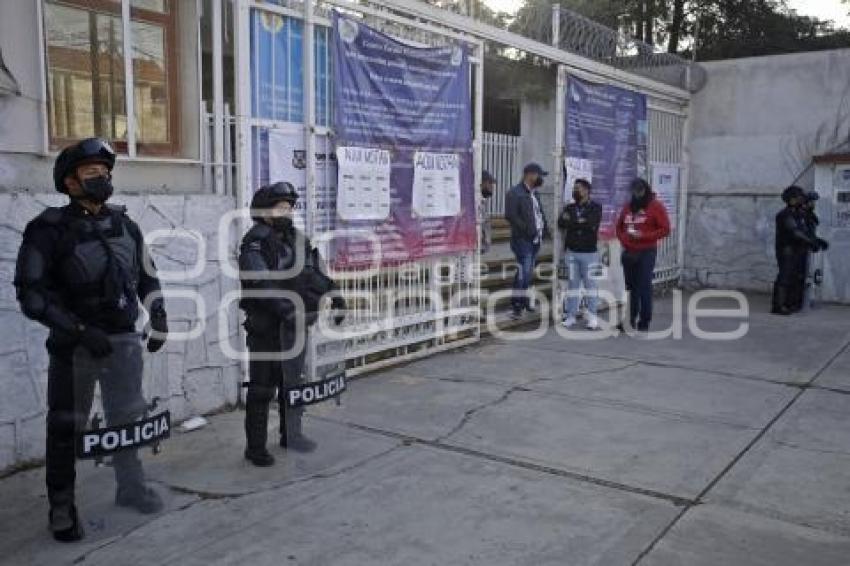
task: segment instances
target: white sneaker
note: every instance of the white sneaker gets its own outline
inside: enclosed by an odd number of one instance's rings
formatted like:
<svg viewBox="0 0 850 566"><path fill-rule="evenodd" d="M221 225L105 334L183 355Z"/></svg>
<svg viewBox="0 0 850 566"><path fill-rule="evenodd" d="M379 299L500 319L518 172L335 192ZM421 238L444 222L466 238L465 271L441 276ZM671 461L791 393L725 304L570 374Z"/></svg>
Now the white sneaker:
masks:
<svg viewBox="0 0 850 566"><path fill-rule="evenodd" d="M574 326L578 323L575 316L567 316L562 322L562 326L569 328Z"/></svg>
<svg viewBox="0 0 850 566"><path fill-rule="evenodd" d="M600 325L598 319L595 315L589 314L586 317L586 328L589 330L596 330L600 329Z"/></svg>

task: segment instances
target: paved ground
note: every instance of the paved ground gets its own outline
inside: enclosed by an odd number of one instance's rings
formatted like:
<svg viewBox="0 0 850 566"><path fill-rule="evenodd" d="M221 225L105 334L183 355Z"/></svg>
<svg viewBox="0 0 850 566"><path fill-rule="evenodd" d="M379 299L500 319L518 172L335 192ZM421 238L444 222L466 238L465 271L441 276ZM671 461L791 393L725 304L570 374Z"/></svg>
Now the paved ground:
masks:
<svg viewBox="0 0 850 566"><path fill-rule="evenodd" d="M641 341L625 337L597 342L566 341L553 331L531 341L488 340L480 346L424 360L353 382L340 407L328 403L312 411L305 427L321 443L318 452L304 456L282 455L273 469L256 469L242 462L241 412L214 417L206 429L173 437L160 456L148 458L148 471L168 501L168 511L149 519L113 507L110 470L80 465L82 509L89 535L84 543L68 547L53 543L46 532L42 469L21 473L0 481L0 564L154 564L467 565L682 565L847 566L850 554L850 309L831 307L788 319L766 315L764 300L754 298L747 336L735 342L697 341L686 328L681 340ZM659 306L658 328L671 321L671 302ZM705 329L733 329L739 322L708 320Z"/></svg>

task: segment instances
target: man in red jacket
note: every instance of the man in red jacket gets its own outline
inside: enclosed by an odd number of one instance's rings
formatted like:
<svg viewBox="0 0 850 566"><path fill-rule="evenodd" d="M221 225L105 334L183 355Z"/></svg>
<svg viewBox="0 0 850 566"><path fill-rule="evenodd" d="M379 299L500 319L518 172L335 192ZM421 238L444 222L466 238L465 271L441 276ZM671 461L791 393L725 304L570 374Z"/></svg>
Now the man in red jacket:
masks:
<svg viewBox="0 0 850 566"><path fill-rule="evenodd" d="M624 207L619 216L616 227L616 234L623 247L622 258L626 287L629 292L630 326L640 331L648 331L652 316L652 285L658 242L670 234L670 222L664 206L655 196L645 179L636 178L631 184L631 201Z"/></svg>

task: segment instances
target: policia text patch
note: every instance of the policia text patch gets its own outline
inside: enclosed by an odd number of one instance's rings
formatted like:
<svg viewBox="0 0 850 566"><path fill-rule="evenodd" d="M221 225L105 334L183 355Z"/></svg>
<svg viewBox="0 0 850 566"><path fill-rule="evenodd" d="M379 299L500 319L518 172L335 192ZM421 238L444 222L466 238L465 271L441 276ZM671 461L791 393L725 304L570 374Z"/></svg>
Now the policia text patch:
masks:
<svg viewBox="0 0 850 566"><path fill-rule="evenodd" d="M87 431L78 437L77 446L77 456L82 459L103 457L124 450L142 447L148 445L154 444L170 436L171 421L169 410L137 421L123 425Z"/></svg>
<svg viewBox="0 0 850 566"><path fill-rule="evenodd" d="M311 382L288 388L286 391L286 397L288 406L293 408L303 406L310 405L339 396L346 388L344 373L338 373L324 380Z"/></svg>

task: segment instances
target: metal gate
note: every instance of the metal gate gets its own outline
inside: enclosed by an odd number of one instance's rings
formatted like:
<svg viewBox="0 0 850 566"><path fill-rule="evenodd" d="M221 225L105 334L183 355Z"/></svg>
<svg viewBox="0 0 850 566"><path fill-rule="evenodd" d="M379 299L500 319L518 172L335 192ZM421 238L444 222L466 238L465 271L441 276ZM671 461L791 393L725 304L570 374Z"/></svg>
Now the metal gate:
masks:
<svg viewBox="0 0 850 566"><path fill-rule="evenodd" d="M417 45L445 45L451 42L463 42L472 47L473 82L475 187L479 186L483 150L487 163L504 187L518 167L519 140L482 135L484 42L496 42L559 64L559 78L569 72L596 81L611 82L646 93L650 98L650 160L682 164L677 233L660 253L658 280L677 279L682 262L687 176L687 164L682 158L688 94L680 89L606 65L413 0L379 0L355 2L348 0L234 0L236 11L237 154L239 158L238 202L245 207L260 176L259 150L265 136L278 131L303 136L306 174L306 208L303 218L306 233L317 242L327 233L329 209L320 205L329 195L317 192L322 179L316 156L332 151L334 134L330 118L330 10L336 9L390 35ZM480 259L478 250L370 271L352 271L339 275L340 286L352 309L342 338L314 333L307 353L312 375L322 371L322 366L344 361L351 374L475 342L479 339L479 287ZM258 43L252 40L252 28L258 25L269 26L285 35L278 37L280 56L297 57L303 70L294 74L292 65L283 66L286 85L272 115L264 115L253 99L251 74ZM555 123L555 187L562 186L563 107ZM499 195L490 200L491 214L501 214L504 199ZM561 189L555 191L555 205L561 207ZM564 106L560 89L558 104Z"/></svg>
<svg viewBox="0 0 850 566"><path fill-rule="evenodd" d="M475 114L474 151L475 187L480 183L483 95L483 42L473 37L396 14L369 3L357 4L343 0L258 2L247 0L237 0L237 56L240 171L240 202L246 207L253 188L269 178L262 164L270 135L303 135L306 163L305 233L318 245L329 243L332 210L319 204L335 195L320 194L316 187L329 186L320 176L330 169L317 167L317 155L329 155L335 149L331 119L332 96L330 64L331 10L336 9L381 31L415 45L437 46L465 42L471 49L473 107ZM307 366L312 379L327 367L345 363L350 375L450 348L460 347L479 340L479 310L478 251L432 258L397 266L334 273L348 305L348 314L341 331L323 332L315 326L308 341ZM286 74L280 98L273 103L273 110L259 108L252 91L251 66L257 63L258 25L287 35L276 38L272 56L300 58L302 73L293 72L294 65L282 65Z"/></svg>

